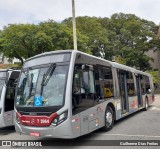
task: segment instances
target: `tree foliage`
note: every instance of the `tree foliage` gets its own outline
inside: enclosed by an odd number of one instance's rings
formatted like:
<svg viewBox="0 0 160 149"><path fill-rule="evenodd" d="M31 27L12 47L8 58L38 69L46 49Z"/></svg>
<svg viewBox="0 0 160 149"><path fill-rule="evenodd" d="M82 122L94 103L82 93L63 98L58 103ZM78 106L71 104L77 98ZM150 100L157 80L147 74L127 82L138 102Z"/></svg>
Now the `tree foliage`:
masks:
<svg viewBox="0 0 160 149"><path fill-rule="evenodd" d="M105 50L107 59L111 59L111 56L122 56L120 57L124 59L126 65L130 66L134 66L142 70L146 70L146 69L150 68L149 59L144 53L154 47L154 46L151 42L155 36L154 31L156 25L152 22L141 19L136 16L132 14L128 14L118 13L120 14L115 14L111 16L111 19L105 21L108 22L103 25L109 32L108 37L109 44Z"/></svg>
<svg viewBox="0 0 160 149"><path fill-rule="evenodd" d="M23 60L33 56L44 52L58 50L69 49L73 49L73 43L72 45L73 38L72 33L72 29L63 24L57 23L51 20L47 21L49 22L43 22L38 25L28 24L16 24L10 25L4 28L4 29L0 34L0 50L2 54L3 52L5 56L9 58L14 58L14 57L20 60L23 65ZM84 52L87 52L85 46L86 48L85 42L87 41L87 37L82 34L78 32L79 38L78 42L78 46L82 48Z"/></svg>
<svg viewBox="0 0 160 149"><path fill-rule="evenodd" d="M155 23L140 18L132 14L115 13L109 18L101 18L84 16L84 17L76 17L77 31L77 37L78 49L85 52L110 60L114 59L118 62L134 67L138 68L142 70L149 70L150 66L149 61L151 59L144 54L149 50L153 50L155 51L160 49L160 38L157 37L158 28ZM63 49L73 49L73 39L72 22L72 18L68 18L60 23L50 20L46 22L42 22L37 25L29 24L15 24L9 25L3 29L0 33L0 52L6 56L10 58L14 57L20 59L22 64L24 59L28 58L37 54L42 53L47 51L51 51Z"/></svg>
<svg viewBox="0 0 160 149"><path fill-rule="evenodd" d="M98 18L94 17L90 17L86 16L84 17L77 17L76 20L77 31L78 31L84 35L88 37L88 41L85 43L86 45L87 50L94 55L99 57L103 56L104 51L104 47L108 42L108 31L104 28L102 26ZM62 23L67 25L68 27L72 28L72 18L67 18L69 19L65 19ZM77 37L79 38L78 35Z"/></svg>
<svg viewBox="0 0 160 149"><path fill-rule="evenodd" d="M151 71L147 71L147 73L150 73L153 79L153 83L155 84L159 84L160 82L160 78L158 72L158 70L149 70Z"/></svg>

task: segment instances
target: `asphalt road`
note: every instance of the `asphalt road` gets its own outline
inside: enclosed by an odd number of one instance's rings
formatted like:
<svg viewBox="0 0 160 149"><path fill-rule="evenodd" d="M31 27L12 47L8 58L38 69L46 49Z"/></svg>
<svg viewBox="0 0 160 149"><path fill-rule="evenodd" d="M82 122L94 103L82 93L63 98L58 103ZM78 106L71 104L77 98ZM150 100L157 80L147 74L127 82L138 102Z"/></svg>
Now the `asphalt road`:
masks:
<svg viewBox="0 0 160 149"><path fill-rule="evenodd" d="M94 148L106 148L106 146L100 146L97 144L96 146L92 146L92 145L93 141L90 145L90 146L86 146L86 142L80 141L81 140L110 140L123 140L124 142L138 140L143 143L143 140L148 140L152 142L154 142L154 140L160 140L160 95L155 95L155 102L149 108L147 111L143 111L143 110L131 115L116 122L114 127L113 128L113 129L108 132L105 132L101 130L98 130L94 132L84 136L78 138L73 140L67 140L70 146L63 146L53 147L56 148L69 148L67 149L74 148L80 148L78 149L85 148L90 148L91 145L93 149ZM36 140L43 141L46 139L42 138L38 138L24 135L20 135L15 132L14 127L10 127L6 128L0 129L0 140ZM121 147L115 146L107 146L107 148L113 148L111 149L120 148L146 148L160 148L160 145L159 147L153 146L150 147L146 146L132 146L134 147L128 146L119 146ZM66 140L56 139L47 138L47 140L52 141L63 142L61 143L66 142ZM75 142L79 144L79 146L71 146L73 141L74 145ZM105 142L101 141L97 142L98 143L102 144ZM18 147L18 149L20 148L22 147Z"/></svg>

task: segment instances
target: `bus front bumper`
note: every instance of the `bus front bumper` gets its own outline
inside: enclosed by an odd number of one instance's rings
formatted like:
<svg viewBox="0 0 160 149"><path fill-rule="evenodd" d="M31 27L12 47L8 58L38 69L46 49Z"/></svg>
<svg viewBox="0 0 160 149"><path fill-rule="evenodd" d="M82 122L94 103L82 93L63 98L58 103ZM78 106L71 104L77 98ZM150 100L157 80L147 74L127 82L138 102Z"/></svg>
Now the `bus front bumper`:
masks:
<svg viewBox="0 0 160 149"><path fill-rule="evenodd" d="M16 132L20 134L30 135L31 136L44 137L61 138L74 138L72 132L72 130L69 124L69 121L67 120L61 124L57 126L41 127L37 127L27 126L20 124L18 124L16 120L14 120L15 128Z"/></svg>

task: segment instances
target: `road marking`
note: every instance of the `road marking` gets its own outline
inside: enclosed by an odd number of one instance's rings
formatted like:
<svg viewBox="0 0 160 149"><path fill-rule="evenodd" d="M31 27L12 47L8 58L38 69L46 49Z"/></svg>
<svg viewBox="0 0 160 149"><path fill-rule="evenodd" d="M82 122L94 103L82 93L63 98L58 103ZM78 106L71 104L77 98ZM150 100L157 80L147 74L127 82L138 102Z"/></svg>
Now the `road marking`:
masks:
<svg viewBox="0 0 160 149"><path fill-rule="evenodd" d="M136 137L144 137L149 138L147 137L154 138L160 138L160 136L156 136L142 135L135 135L121 134L102 134L100 135L111 136L123 136Z"/></svg>

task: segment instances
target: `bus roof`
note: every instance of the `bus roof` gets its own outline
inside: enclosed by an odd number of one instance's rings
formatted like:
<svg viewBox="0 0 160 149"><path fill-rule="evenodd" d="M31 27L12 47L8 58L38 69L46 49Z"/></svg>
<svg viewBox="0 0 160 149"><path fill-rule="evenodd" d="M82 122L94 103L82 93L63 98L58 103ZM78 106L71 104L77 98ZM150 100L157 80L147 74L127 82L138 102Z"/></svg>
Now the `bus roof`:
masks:
<svg viewBox="0 0 160 149"><path fill-rule="evenodd" d="M25 62L29 61L33 59L45 56L55 54L59 54L70 53L74 51L75 50L58 50L56 51L52 51L39 54L25 60Z"/></svg>
<svg viewBox="0 0 160 149"><path fill-rule="evenodd" d="M120 64L116 62L112 62L113 66L120 69L124 69L128 71L133 71L131 72L138 73L143 75L147 75L149 76L151 75L147 73L139 70L137 69L126 65Z"/></svg>
<svg viewBox="0 0 160 149"><path fill-rule="evenodd" d="M51 55L55 54L59 54L72 53L76 53L74 54L78 53L83 55L88 56L91 58L93 58L97 60L109 63L111 66L117 68L122 69L127 71L131 71L135 73L139 73L143 75L147 75L150 76L150 74L144 72L136 69L132 67L117 63L118 62L113 62L108 60L102 59L102 58L91 55L77 50L73 50L69 49L70 50L59 50L55 51L47 52L40 54L37 55L27 59L25 62L27 62L34 59L42 57Z"/></svg>
<svg viewBox="0 0 160 149"><path fill-rule="evenodd" d="M92 55L90 55L80 51L74 50L75 52L80 53L84 55L89 56L89 57L97 59L97 60L104 61L108 63L113 67L121 69L128 71L133 71L131 72L138 73L144 75L150 76L151 75L147 73L134 68L126 65L120 64L116 62L114 62L100 58Z"/></svg>

